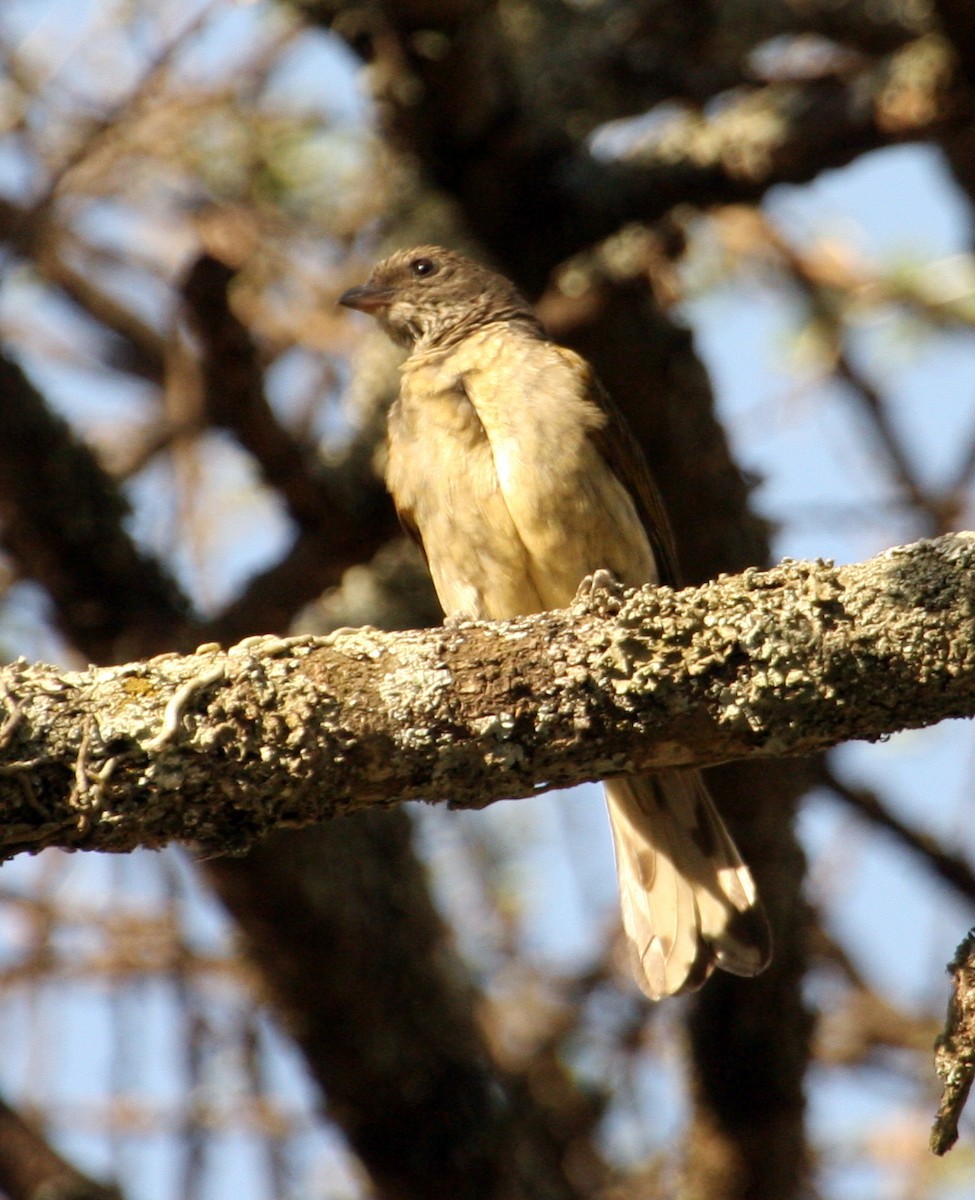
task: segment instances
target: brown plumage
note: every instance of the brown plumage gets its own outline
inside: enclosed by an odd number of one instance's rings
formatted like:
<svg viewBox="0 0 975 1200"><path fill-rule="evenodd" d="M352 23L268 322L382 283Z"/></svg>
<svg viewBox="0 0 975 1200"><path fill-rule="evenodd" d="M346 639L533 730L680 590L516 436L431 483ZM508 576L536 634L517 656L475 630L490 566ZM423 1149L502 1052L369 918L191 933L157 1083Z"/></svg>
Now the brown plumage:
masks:
<svg viewBox="0 0 975 1200"><path fill-rule="evenodd" d="M387 482L404 525L423 546L441 604L448 615L500 619L567 606L585 577L606 569L624 584L678 583L676 556L665 511L636 442L585 360L549 339L526 302L507 279L471 260L440 247L425 246L394 254L376 267L367 283L344 293L339 303L371 313L393 340L411 350L402 368L401 394L390 410ZM617 863L623 921L635 978L653 1000L699 986L715 966L747 977L761 972L769 958L769 931L751 878L720 818L698 771L668 770L649 776L620 776L605 783Z"/></svg>

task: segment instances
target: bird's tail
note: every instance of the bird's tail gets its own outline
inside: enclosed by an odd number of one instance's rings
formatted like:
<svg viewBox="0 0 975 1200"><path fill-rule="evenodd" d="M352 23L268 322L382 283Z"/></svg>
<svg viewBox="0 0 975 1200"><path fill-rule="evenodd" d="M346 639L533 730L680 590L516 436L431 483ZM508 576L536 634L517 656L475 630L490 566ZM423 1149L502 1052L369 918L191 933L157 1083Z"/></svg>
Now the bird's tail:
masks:
<svg viewBox="0 0 975 1200"><path fill-rule="evenodd" d="M714 806L700 773L694 770L669 770L646 776L619 776L606 782L605 789L616 856L623 927L628 942L633 972L642 990L653 1000L699 987L716 966L737 975L753 976L765 969L771 954L769 927L752 878Z"/></svg>

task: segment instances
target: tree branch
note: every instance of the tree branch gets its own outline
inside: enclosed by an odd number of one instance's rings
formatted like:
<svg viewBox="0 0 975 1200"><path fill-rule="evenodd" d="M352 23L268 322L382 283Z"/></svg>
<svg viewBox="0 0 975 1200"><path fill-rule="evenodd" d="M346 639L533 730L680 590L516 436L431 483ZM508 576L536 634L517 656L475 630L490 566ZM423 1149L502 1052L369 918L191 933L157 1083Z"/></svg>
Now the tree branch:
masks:
<svg viewBox="0 0 975 1200"><path fill-rule="evenodd" d="M52 1148L37 1130L0 1099L0 1189L6 1200L39 1200L43 1195L55 1200L123 1200L122 1194L116 1187L98 1182L82 1174Z"/></svg>
<svg viewBox="0 0 975 1200"><path fill-rule="evenodd" d="M587 1193L564 1166L578 1128L566 1122L559 1106L559 1082L571 1088L564 1066L553 1064L543 1095L531 1094L513 1072L495 1067L479 1022L477 998L428 891L426 870L412 849L412 824L404 809L392 812L366 812L298 834L278 834L241 858L217 857L206 864L206 874L238 922L245 950L262 966L265 984L285 1029L295 1038L323 1091L328 1115L343 1129L384 1200L484 1200L544 1196L548 1200L578 1200Z"/></svg>
<svg viewBox="0 0 975 1200"><path fill-rule="evenodd" d="M899 729L975 714L975 533L914 543L852 566L788 562L768 572L749 571L693 589L601 592L564 610L499 623L473 623L399 635L354 629L322 639L249 638L226 653L209 644L193 655L59 675L53 668L17 662L0 672L6 719L0 730L0 800L5 854L52 845L118 851L186 839L210 849L239 850L274 827L305 825L357 807L420 798L470 807L626 771L697 765L750 757L807 754L850 738L880 738Z"/></svg>
<svg viewBox="0 0 975 1200"><path fill-rule="evenodd" d="M200 344L206 413L211 424L229 431L255 460L267 485L279 493L300 532L296 545L302 585L285 568L280 572L290 600L286 618L290 620L299 604L320 594L324 588L338 583L344 570L372 555L398 531L394 510L370 455L368 461L344 460L339 468L325 468L315 448L297 441L279 422L267 398L257 345L251 334L231 309L229 290L237 272L207 252L197 258L185 276L181 290L188 320ZM271 597L257 586L256 593L239 598L251 613L255 596L266 603ZM277 577L278 563L269 576L281 593Z"/></svg>
<svg viewBox="0 0 975 1200"><path fill-rule="evenodd" d="M137 547L124 526L129 509L124 496L100 466L90 448L51 409L20 367L0 351L0 541L24 574L44 586L55 606L62 631L89 656L103 660L172 644L189 617L183 598L160 564Z"/></svg>
<svg viewBox="0 0 975 1200"><path fill-rule="evenodd" d="M655 220L682 202L701 205L759 200L774 184L807 182L828 168L842 166L864 152L883 146L933 137L936 133L964 127L970 118L970 97L949 91L950 60L922 39L850 82L828 78L804 84L771 84L760 89L741 90L715 114L703 115L689 107L672 115L621 157L604 162L582 148L559 164L559 179L565 189L568 211L579 214L574 225L584 241L605 235L627 220Z"/></svg>
<svg viewBox="0 0 975 1200"><path fill-rule="evenodd" d="M87 273L72 266L64 250L72 251L75 258L86 256L90 250L76 235L54 224L49 213L42 219L4 197L0 197L0 241L16 255L30 261L39 275L118 341L109 356L109 360L138 376L153 382L161 382L164 372L164 346L162 337L130 307L94 283Z"/></svg>
<svg viewBox="0 0 975 1200"><path fill-rule="evenodd" d="M975 1073L975 929L962 940L948 969L952 977L952 988L945 1027L936 1044L935 1067L944 1087L930 1139L931 1150L938 1155L944 1155L958 1140L958 1123L968 1098Z"/></svg>
<svg viewBox="0 0 975 1200"><path fill-rule="evenodd" d="M847 784L827 767L822 770L822 783L839 800L846 804L869 822L891 834L903 846L917 855L927 868L969 901L975 901L975 873L963 854L948 851L933 836L913 828L891 812L878 794L871 789Z"/></svg>
<svg viewBox="0 0 975 1200"><path fill-rule="evenodd" d="M229 290L237 272L208 253L198 256L182 283L182 295L189 323L199 340L207 417L211 424L229 431L254 458L266 483L280 494L296 524L326 545L337 578L346 566L369 556L396 532L397 526L384 485L374 469L353 480L341 480L321 466L315 446L297 441L279 422L267 398L258 349L253 337L231 308Z"/></svg>

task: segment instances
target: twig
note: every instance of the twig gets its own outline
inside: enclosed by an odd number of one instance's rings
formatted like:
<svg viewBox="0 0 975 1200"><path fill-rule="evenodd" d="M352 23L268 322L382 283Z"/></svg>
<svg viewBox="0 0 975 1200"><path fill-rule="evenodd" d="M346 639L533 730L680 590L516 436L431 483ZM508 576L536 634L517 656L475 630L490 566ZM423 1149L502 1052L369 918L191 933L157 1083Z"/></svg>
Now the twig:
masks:
<svg viewBox="0 0 975 1200"><path fill-rule="evenodd" d="M854 809L869 821L891 833L898 841L923 859L927 867L969 900L975 901L975 872L965 859L946 850L931 836L912 828L893 815L875 792L866 788L853 787L840 780L827 765L823 767L822 780L835 797Z"/></svg>
<svg viewBox="0 0 975 1200"><path fill-rule="evenodd" d="M942 1098L932 1131L930 1145L936 1155L944 1155L957 1141L959 1120L966 1104L975 1073L975 928L960 944L948 969L953 978L953 990L949 1002L945 1028L936 1045L935 1069L943 1084Z"/></svg>

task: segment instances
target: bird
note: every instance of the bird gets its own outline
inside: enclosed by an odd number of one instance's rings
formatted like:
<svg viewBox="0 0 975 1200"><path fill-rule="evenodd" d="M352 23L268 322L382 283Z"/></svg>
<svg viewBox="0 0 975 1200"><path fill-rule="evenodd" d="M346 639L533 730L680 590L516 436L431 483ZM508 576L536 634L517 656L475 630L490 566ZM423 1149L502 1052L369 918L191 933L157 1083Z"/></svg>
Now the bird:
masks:
<svg viewBox="0 0 975 1200"><path fill-rule="evenodd" d="M673 534L660 496L633 434L586 360L551 338L513 282L476 260L439 246L425 245L395 252L375 266L366 282L343 292L338 303L372 316L391 339L409 352L401 367L400 391L388 414L386 483L402 523L425 555L440 604L448 620L502 620L568 606L587 581L613 579L627 587L680 584ZM771 958L770 930L755 885L697 769L683 768L615 776L603 782L616 860L622 921L632 975L652 1001L699 988L716 967L745 978L759 974Z"/></svg>

